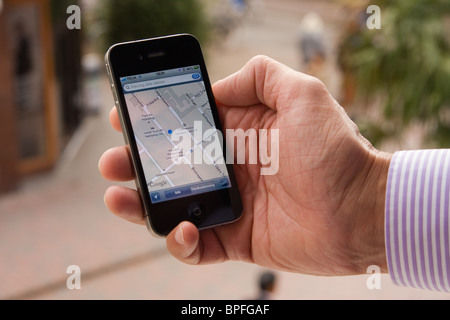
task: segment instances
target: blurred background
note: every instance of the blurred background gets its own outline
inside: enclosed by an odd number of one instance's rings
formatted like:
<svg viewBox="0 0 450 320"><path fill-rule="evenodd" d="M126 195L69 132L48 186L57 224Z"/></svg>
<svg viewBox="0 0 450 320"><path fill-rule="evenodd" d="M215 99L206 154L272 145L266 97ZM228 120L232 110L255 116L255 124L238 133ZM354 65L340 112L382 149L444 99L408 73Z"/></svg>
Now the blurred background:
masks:
<svg viewBox="0 0 450 320"><path fill-rule="evenodd" d="M130 224L110 214L103 202L104 191L111 184L100 177L97 166L99 157L106 149L123 143L123 137L109 126L108 114L113 102L103 63L104 51L115 42L186 32L196 35L202 43L211 81L216 81L238 70L254 55L265 54L297 70L311 74L321 79L365 135L376 147L386 151L450 146L450 0L400 0L394 1L334 0L127 0L0 0L0 72L3 80L0 89L0 274L0 299L248 299L260 297L260 277L272 279L270 297L274 299L449 299L448 294L396 287L387 275L381 276L381 288L370 290L366 284L369 274L349 277L317 277L271 271L257 266L236 262L196 267L184 265L167 254L164 240L152 238L144 227ZM81 272L81 289L68 289L66 282L71 274L66 272L71 265L79 265ZM367 21L373 22L374 12L366 13L370 4L380 7L381 28L369 29Z"/></svg>

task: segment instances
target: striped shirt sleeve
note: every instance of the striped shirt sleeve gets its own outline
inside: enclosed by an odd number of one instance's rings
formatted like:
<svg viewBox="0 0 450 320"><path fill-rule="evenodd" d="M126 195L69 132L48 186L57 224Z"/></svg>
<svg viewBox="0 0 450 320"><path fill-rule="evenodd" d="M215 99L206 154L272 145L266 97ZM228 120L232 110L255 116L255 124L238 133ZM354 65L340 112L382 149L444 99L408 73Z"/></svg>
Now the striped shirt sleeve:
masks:
<svg viewBox="0 0 450 320"><path fill-rule="evenodd" d="M392 281L396 284L402 286L450 292L450 169L450 148L440 150L428 150L402 151L394 153L390 166L387 184L385 208L385 230L386 252L389 271Z"/></svg>

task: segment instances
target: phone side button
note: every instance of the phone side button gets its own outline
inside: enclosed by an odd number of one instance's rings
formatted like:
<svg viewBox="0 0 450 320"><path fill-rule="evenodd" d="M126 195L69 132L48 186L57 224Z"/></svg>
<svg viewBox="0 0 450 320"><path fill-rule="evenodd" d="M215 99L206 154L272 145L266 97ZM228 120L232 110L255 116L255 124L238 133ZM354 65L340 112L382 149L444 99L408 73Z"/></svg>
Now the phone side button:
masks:
<svg viewBox="0 0 450 320"><path fill-rule="evenodd" d="M106 64L106 70L108 75L111 75L111 73L110 69L109 64Z"/></svg>

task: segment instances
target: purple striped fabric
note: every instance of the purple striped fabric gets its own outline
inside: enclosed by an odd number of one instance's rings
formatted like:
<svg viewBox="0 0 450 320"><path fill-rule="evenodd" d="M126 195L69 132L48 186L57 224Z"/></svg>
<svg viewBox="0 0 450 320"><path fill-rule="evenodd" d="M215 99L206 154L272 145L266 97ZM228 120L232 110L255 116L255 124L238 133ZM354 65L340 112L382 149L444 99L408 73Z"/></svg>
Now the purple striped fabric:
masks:
<svg viewBox="0 0 450 320"><path fill-rule="evenodd" d="M450 153L449 149L436 150L401 151L394 154L390 166L386 193L385 214L385 234L387 259L390 276L394 283L402 286L450 292Z"/></svg>

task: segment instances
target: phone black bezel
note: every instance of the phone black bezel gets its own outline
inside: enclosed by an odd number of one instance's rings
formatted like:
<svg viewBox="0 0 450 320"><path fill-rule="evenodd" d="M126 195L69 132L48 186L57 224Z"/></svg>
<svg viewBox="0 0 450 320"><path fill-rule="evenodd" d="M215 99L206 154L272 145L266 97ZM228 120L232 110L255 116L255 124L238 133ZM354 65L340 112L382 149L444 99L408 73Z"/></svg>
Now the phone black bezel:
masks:
<svg viewBox="0 0 450 320"><path fill-rule="evenodd" d="M122 88L120 81L120 77L159 71L199 64L210 104L214 121L217 129L224 133L213 95L200 44L194 36L187 34L180 34L171 36L148 39L118 44L114 45L108 50L106 59L108 70L115 94L115 98L121 119L125 140L129 146L136 175L136 183L146 215L147 225L153 232L160 236L165 236L180 222L186 220L193 222L200 229L232 222L240 218L243 208L232 164L226 164L232 188L223 189L162 202L153 204L150 199L143 170L134 136L133 130L126 105ZM202 205L205 211L200 217L190 214L188 208L194 202ZM224 140L223 145L224 156L226 153L226 144Z"/></svg>

